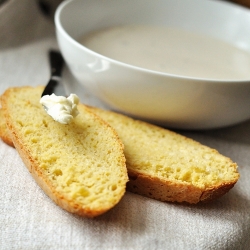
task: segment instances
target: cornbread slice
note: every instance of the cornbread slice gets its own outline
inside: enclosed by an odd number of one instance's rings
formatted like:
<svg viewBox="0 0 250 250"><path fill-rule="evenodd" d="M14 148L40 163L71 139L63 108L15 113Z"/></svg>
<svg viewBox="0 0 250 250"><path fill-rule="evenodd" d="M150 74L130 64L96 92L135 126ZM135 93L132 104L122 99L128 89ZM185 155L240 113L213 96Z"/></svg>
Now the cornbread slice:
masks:
<svg viewBox="0 0 250 250"><path fill-rule="evenodd" d="M39 102L43 87L21 87L19 88L9 88L1 97L2 110L10 138L28 169L38 184L51 199L61 207L70 212L81 216L92 217L97 216L107 211L116 205L124 195L128 179L123 149L123 145L114 129L83 105L78 107L80 114L68 125L64 125L54 121L45 111Z"/></svg>
<svg viewBox="0 0 250 250"><path fill-rule="evenodd" d="M171 131L109 111L102 110L97 108L91 108L94 112L114 127L124 144L128 174L130 180L127 185L127 189L132 192L163 201L195 203L214 199L223 195L231 189L237 181L239 177L237 170L237 165L228 158L220 154L215 150L201 144L193 140Z"/></svg>

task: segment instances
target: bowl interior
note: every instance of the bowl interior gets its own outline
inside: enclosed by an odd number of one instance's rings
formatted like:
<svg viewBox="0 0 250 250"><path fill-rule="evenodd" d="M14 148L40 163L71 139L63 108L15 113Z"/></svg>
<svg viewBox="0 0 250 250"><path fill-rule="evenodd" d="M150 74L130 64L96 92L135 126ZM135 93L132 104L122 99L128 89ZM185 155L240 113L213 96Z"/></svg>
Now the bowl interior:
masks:
<svg viewBox="0 0 250 250"><path fill-rule="evenodd" d="M103 1L95 0L73 0L64 2L58 9L56 16L56 24L65 30L67 34L76 40L81 36L90 31L113 26L132 24L156 25L172 27L176 27L192 31L197 32L223 40L245 50L250 51L250 15L248 10L238 6L218 1L182 0L136 0L122 0L124 1L110 0Z"/></svg>

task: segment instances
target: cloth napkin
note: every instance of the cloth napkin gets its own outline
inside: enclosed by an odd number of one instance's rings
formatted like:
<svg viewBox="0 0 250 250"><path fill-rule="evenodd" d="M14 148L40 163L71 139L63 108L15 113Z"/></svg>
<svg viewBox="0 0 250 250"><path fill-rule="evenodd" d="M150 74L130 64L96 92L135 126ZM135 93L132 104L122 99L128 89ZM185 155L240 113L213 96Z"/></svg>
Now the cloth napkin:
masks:
<svg viewBox="0 0 250 250"><path fill-rule="evenodd" d="M152 250L156 249L225 250L245 250L250 249L250 120L236 126L210 131L178 131L181 133L217 150L221 153L229 157L239 165L240 179L233 189L223 197L211 203L196 205L185 205L162 202L151 199L127 192L119 204L105 214L93 219L82 218L64 211L50 200L38 186L31 176L14 148L8 146L0 141L0 250L19 249L45 249L49 250L72 249L125 249ZM4 92L8 87L28 85L35 86L47 83L50 74L47 54L48 48L58 48L55 36L53 21L42 13L36 0L9 0L0 5L0 94ZM81 96L82 101L91 105L102 106L103 104L86 90ZM78 84L74 83L77 89Z"/></svg>

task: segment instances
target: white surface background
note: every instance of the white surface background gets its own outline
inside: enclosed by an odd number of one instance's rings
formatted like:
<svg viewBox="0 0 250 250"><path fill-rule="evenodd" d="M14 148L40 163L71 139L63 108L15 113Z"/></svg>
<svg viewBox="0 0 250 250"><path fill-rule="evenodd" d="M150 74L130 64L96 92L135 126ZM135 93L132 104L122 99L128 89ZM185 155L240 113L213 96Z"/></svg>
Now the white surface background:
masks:
<svg viewBox="0 0 250 250"><path fill-rule="evenodd" d="M152 250L157 249L218 249L223 250L230 249L245 250L250 249L250 121L237 126L213 131L187 132L182 133L216 149L238 163L241 176L237 184L230 192L220 199L212 203L195 206L191 206L161 202L127 192L121 202L109 212L95 219L86 219L70 214L56 206L43 192L34 181L15 150L0 141L0 249L124 249ZM46 84L50 73L47 57L47 49L51 48L57 48L53 23L41 15L35 2L30 0L10 0L0 8L0 94L10 86L35 85ZM83 102L94 105L101 106L100 102L86 92Z"/></svg>

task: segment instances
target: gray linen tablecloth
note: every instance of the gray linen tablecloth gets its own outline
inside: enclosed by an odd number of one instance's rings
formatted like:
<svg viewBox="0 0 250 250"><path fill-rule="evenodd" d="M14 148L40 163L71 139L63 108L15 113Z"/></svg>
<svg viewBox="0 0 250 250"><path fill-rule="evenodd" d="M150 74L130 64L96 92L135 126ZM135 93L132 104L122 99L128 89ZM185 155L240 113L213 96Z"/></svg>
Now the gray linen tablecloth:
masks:
<svg viewBox="0 0 250 250"><path fill-rule="evenodd" d="M136 249L141 250L168 249L221 249L250 250L250 120L242 124L229 128L212 131L186 132L182 133L204 144L214 148L238 163L241 176L237 184L230 192L220 199L212 203L195 206L183 205L161 202L127 192L121 202L109 212L95 219L82 218L68 213L54 204L35 183L15 149L0 142L0 249L106 249ZM9 87L16 86L30 85L34 86L46 83L50 74L47 59L47 50L52 47L57 48L53 22L42 15L39 10L35 1L27 0L9 0L0 7L0 94ZM86 91L81 97L83 102L100 107L101 103Z"/></svg>

